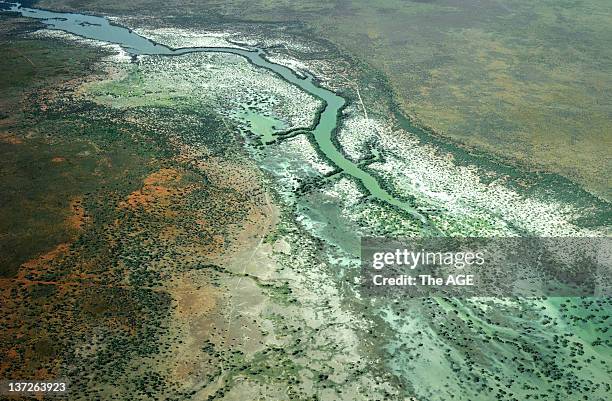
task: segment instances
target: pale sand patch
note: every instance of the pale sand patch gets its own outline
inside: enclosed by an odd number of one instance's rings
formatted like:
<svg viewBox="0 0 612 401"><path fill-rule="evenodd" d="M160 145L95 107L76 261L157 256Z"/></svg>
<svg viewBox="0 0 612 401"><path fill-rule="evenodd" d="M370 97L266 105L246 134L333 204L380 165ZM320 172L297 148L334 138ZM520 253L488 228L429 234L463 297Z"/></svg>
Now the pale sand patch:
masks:
<svg viewBox="0 0 612 401"><path fill-rule="evenodd" d="M163 207L169 206L172 201L172 197L176 195L183 195L193 190L196 186L178 187L182 178L182 174L176 170L165 168L151 174L143 180L143 186L138 190L134 191L128 195L127 199L119 204L119 208L136 208L141 206L148 210L154 205ZM167 217L172 217L171 211L167 211L171 214Z"/></svg>
<svg viewBox="0 0 612 401"><path fill-rule="evenodd" d="M70 203L70 209L72 212L69 216L67 220L67 224L68 226L77 230L81 230L87 222L87 218L83 204L82 206L83 198L81 197L77 197L72 199Z"/></svg>
<svg viewBox="0 0 612 401"><path fill-rule="evenodd" d="M24 143L22 142L24 141L13 134L9 133L5 133L7 134L0 134L0 142L16 145Z"/></svg>
<svg viewBox="0 0 612 401"><path fill-rule="evenodd" d="M69 248L69 243L61 243L54 248L50 251L38 257L25 262L21 265L24 269L20 269L20 273L19 276L29 273L26 269L34 269L43 267L61 255L66 253ZM25 277L18 277L19 280Z"/></svg>

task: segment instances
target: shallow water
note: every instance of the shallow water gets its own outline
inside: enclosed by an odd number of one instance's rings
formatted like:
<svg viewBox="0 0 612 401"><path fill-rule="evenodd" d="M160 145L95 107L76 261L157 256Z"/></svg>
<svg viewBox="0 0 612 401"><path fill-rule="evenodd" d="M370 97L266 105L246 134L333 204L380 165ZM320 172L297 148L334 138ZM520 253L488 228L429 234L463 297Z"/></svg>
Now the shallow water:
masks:
<svg viewBox="0 0 612 401"><path fill-rule="evenodd" d="M501 306L497 303L487 309L491 323L473 314L479 307L469 304L456 306L440 301L433 307L427 308L420 303L404 301L385 317L385 323L390 327L393 334L388 345L390 366L398 376L403 377L421 399L487 400L497 396L493 391L477 389L471 368L476 365L487 372L477 371L478 378L486 380L492 388L512 389L513 395L525 400L528 393L522 386L528 385L543 392L564 391L553 388L563 382L539 376L541 371L546 373L553 367L564 373L567 381L572 380L581 383L592 379L598 383L606 382L606 370L597 365L584 362L585 357L601 357L602 352L589 345L601 335L596 324L577 324L569 317L557 317L554 327L539 322L547 316L557 316L558 303L565 302L578 314L586 316L591 312L581 306L579 300L548 300L533 305L523 304ZM55 13L31 9L17 9L23 16L39 19L51 29L58 29L89 38L121 45L131 54L174 56L194 52L224 52L247 58L252 64L266 69L326 102L326 107L317 126L312 130L317 146L334 165L359 180L372 196L408 212L420 220L425 220L409 206L383 190L375 178L345 158L332 141L333 133L338 124L338 115L345 103L345 99L317 85L311 76L301 78L288 68L267 61L263 52L258 49L218 48L189 48L173 49L153 42L132 32L128 29L111 24L105 18L74 14ZM309 229L346 252L358 255L358 235L346 221L334 203L327 203L323 197L302 197L300 214L307 217L317 225ZM246 114L242 117L267 141L277 136L275 121L253 114ZM556 344L555 335L568 334L574 344L582 344L581 351L585 353L576 369L568 365L572 349ZM529 367L535 366L538 375L518 371L522 365L510 361L518 353L525 359L521 363ZM280 155L278 163L270 165L280 172L288 163L285 155ZM544 359L533 359L524 351L532 349ZM452 340L445 336L449 330L454 334ZM604 389L596 389L593 394L602 394ZM491 340L483 341L482 335L490 336ZM609 353L603 361L610 361ZM480 359L474 359L471 355L479 355ZM299 165L299 160L290 160Z"/></svg>
<svg viewBox="0 0 612 401"><path fill-rule="evenodd" d="M112 23L103 17L72 13L62 13L23 7L13 4L9 11L17 12L26 17L38 19L49 28L68 32L86 38L119 45L132 55L155 55L176 56L196 52L217 52L230 53L247 58L253 65L264 68L280 76L284 79L325 102L325 108L321 113L317 125L311 130L318 148L332 164L344 173L358 179L372 197L402 210L421 223L425 231L431 227L427 219L409 204L393 196L382 187L376 178L346 158L333 142L332 138L339 121L340 113L346 102L344 98L316 84L312 76L300 77L292 70L284 66L270 62L265 57L265 53L260 49L250 49L215 47L191 47L174 49L154 42L133 32L129 29Z"/></svg>

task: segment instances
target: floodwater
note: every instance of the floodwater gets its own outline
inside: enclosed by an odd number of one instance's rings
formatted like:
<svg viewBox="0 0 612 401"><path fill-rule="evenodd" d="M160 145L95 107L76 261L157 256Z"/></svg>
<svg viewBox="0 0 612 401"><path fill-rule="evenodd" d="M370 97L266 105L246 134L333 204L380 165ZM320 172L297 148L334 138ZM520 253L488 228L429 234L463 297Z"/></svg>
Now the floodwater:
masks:
<svg viewBox="0 0 612 401"><path fill-rule="evenodd" d="M331 140L339 122L341 112L346 103L345 99L337 94L318 85L310 74L301 77L289 68L268 61L263 50L255 48L249 49L218 47L190 47L174 49L152 41L124 27L112 23L103 17L72 13L65 13L22 7L12 3L10 11L17 12L26 17L38 19L49 28L68 32L86 38L119 45L129 53L135 55L153 55L176 56L196 52L215 52L230 53L246 58L254 65L270 71L323 101L325 105L315 127L311 129L316 145L329 161L342 172L359 180L370 196L400 209L421 223L425 232L432 228L427 218L408 203L395 197L382 187L378 180L355 163L347 159ZM270 139L269 133L265 138Z"/></svg>

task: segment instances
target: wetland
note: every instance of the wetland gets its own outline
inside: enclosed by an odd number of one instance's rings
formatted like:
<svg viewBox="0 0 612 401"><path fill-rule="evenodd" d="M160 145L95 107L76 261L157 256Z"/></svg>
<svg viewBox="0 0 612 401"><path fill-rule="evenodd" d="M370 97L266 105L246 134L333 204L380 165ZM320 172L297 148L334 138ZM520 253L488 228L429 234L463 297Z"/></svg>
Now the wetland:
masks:
<svg viewBox="0 0 612 401"><path fill-rule="evenodd" d="M127 28L112 24L106 18L70 13L59 13L43 10L30 9L16 5L9 9L26 17L39 19L50 28L64 31L87 38L120 45L131 54L140 55L155 55L176 56L197 52L220 52L238 55L247 59L256 66L261 67L279 75L288 82L323 101L323 105L316 118L316 123L311 132L319 151L337 168L342 172L358 179L372 197L381 200L401 209L419 220L427 228L428 220L408 204L394 197L382 188L375 178L344 157L333 142L332 137L337 127L339 115L346 102L342 97L317 85L311 75L301 77L287 67L272 63L265 58L265 54L259 49L249 49L213 47L209 48L184 48L172 49L140 36ZM302 128L303 131L310 131L306 128Z"/></svg>
<svg viewBox="0 0 612 401"><path fill-rule="evenodd" d="M84 2L55 5L70 14L29 9L1 16L4 62L1 132L3 200L1 235L3 318L0 375L11 378L71 377L77 399L156 399L491 400L555 399L564 400L605 400L610 388L609 298L590 297L393 299L361 296L358 289L360 236L518 236L600 236L609 234L611 205L560 174L522 169L495 155L449 141L404 116L384 75L297 24L192 16L161 18L124 12L109 3L111 18L77 13L86 9L101 13L99 3Z"/></svg>

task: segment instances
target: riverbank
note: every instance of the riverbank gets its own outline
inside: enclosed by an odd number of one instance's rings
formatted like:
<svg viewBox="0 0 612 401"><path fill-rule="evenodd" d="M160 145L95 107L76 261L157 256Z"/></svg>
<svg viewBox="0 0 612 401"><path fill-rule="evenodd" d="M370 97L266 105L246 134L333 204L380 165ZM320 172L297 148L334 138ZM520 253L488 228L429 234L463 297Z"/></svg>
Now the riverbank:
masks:
<svg viewBox="0 0 612 401"><path fill-rule="evenodd" d="M399 399L411 396L480 399L508 386L541 386L550 379L559 386L593 377L579 371L590 364L584 358L607 362L607 357L588 332L576 328L580 323L553 302L521 302L505 306L505 314L482 320L483 311L500 309L496 300L477 300L464 304L435 300L397 300L392 303L358 295L359 237L374 234L390 236L423 235L419 224L393 207L370 197L359 181L346 174L327 175L334 169L321 155L316 142L300 135L263 148L250 145L248 131L256 138L262 134L236 114L248 103L251 112L273 117L289 126L308 120L299 110L316 110L320 103L299 88L241 58L226 54L192 53L178 57L148 56L112 62L123 72L79 89L79 107L114 117L124 133L143 132L136 146L153 143L160 145L159 157L175 160L142 173L111 205L120 204L118 218L129 220L109 243L120 267L127 266L128 282L145 290L164 288L156 305L168 305L159 310L165 332L136 332L155 339L148 351L166 350L161 361L141 350L142 363L150 374L159 365L173 370L159 372L165 391L191 391L220 398L243 398L251 388L256 397L278 399L287 387L296 398L315 396L324 399ZM319 81L354 100L340 111L342 122L332 139L334 149L346 149L355 165L368 158L374 148L380 156L362 166L394 195L414 200L414 207L427 213L447 235L596 235L606 228L596 218L601 205L542 196L510 169L507 174L463 156L454 149L422 139L395 121L384 84L361 66L336 62L339 55L308 47L294 38L287 49L275 49L291 63L319 72ZM557 343L558 336L570 336L587 348L579 370L566 365L573 346ZM526 327L538 334L537 352L520 363L508 363L507 358L534 343L520 333ZM547 355L546 364L555 370L522 373L522 363L534 363L537 355ZM489 383L468 393L462 384L471 383L473 368ZM472 360L470 353L486 349L493 359L506 361L500 374L499 366L486 359ZM607 306L576 302L577 312L602 314ZM431 372L435 362L434 376L444 383L447 393L432 394ZM452 336L439 322L452 322L453 332L463 332L463 337ZM241 44L258 42L251 31L240 38ZM360 102L355 90L374 87ZM99 136L101 143L116 137L112 130ZM132 391L136 384L126 381L118 391ZM175 350L188 361L166 359ZM94 235L78 243L90 247ZM61 111L51 108L49 115L62 117ZM568 372L562 377L550 375L558 370ZM95 351L87 359L96 367ZM101 372L112 376L115 365ZM531 387L520 395L534 395ZM596 321L599 330L605 321Z"/></svg>
<svg viewBox="0 0 612 401"><path fill-rule="evenodd" d="M373 395L398 394L383 369L361 349L355 333L362 323L342 308L336 285L318 259L316 243L291 220L292 211L283 209L283 223L279 222L276 196L266 188L270 185L247 154L237 126L224 115L201 103L198 108L181 102L168 88L160 88L175 99L170 105L146 90L137 104L125 100L128 90L119 92L124 102L108 102L108 85L134 89L130 58L112 57L87 64L99 74L94 80L74 81L63 79L47 90L50 95L37 107L28 101L23 106L28 118L19 121L8 151L29 158L18 146L32 146L24 125L34 127L41 140L61 144L62 152L49 162L63 167L64 186L70 188L72 175L91 186L86 192L79 190L71 225L78 228L75 236L30 261L16 266L17 276L3 280L4 315L11 324L0 341L6 362L2 366L2 377L70 377L73 391L86 397L92 394L148 399L152 395L175 397L194 395L219 398L270 397L320 397L328 399L368 399ZM222 70L234 64L247 79L257 80L270 75L228 55L191 56L199 64L204 61ZM91 48L85 40L53 35L47 40L40 35L27 39L43 44L51 42L69 48ZM280 100L283 90L280 80L271 86ZM86 148L72 152L71 141ZM16 202L29 195L16 190ZM36 309L37 319L25 319ZM55 68L62 63L58 59L50 64ZM286 230L279 236L277 223ZM45 170L42 180L55 170Z"/></svg>

